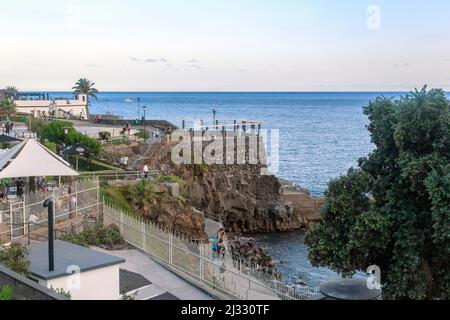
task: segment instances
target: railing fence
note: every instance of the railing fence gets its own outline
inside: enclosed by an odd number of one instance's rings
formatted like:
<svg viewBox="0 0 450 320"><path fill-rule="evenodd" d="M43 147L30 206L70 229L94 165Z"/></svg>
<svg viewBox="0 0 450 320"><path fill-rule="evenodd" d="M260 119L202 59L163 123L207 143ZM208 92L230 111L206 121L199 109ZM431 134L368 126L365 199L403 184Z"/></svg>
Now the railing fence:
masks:
<svg viewBox="0 0 450 320"><path fill-rule="evenodd" d="M315 295L316 291L309 287L295 288L277 279L275 275L264 272L262 266L252 266L243 261L233 259L230 254L220 257L212 251L208 243L193 241L181 235L177 235L170 231L142 219L134 215L126 213L111 205L103 202L103 220L105 225L117 225L126 241L135 247L144 251L173 270L187 277L203 288L214 293L231 299L254 300L272 300L276 299L293 300L303 300Z"/></svg>

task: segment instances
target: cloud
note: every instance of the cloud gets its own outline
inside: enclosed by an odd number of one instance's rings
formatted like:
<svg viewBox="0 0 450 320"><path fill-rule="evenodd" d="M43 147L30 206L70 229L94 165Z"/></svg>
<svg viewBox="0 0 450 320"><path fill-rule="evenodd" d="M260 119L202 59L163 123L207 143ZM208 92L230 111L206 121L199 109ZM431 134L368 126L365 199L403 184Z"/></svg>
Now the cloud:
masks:
<svg viewBox="0 0 450 320"><path fill-rule="evenodd" d="M190 67L198 70L202 69L202 67L198 65L194 64L195 65L190 65Z"/></svg>
<svg viewBox="0 0 450 320"><path fill-rule="evenodd" d="M393 64L394 67L398 68L401 67L397 64Z"/></svg>
<svg viewBox="0 0 450 320"><path fill-rule="evenodd" d="M146 62L149 63L156 63L160 61L157 59L149 58L151 59L147 59Z"/></svg>
<svg viewBox="0 0 450 320"><path fill-rule="evenodd" d="M140 62L141 60L135 57L131 57L133 56L129 57L130 60L134 62Z"/></svg>
<svg viewBox="0 0 450 320"><path fill-rule="evenodd" d="M274 64L270 64L269 66L272 67L276 67L278 65Z"/></svg>
<svg viewBox="0 0 450 320"><path fill-rule="evenodd" d="M190 59L192 60L188 60L185 62L190 63L197 64L199 61L196 59Z"/></svg>
<svg viewBox="0 0 450 320"><path fill-rule="evenodd" d="M161 58L159 61L163 63L167 63L169 61L164 58Z"/></svg>
<svg viewBox="0 0 450 320"><path fill-rule="evenodd" d="M248 71L245 69L239 69L238 71L242 73L244 73Z"/></svg>
<svg viewBox="0 0 450 320"><path fill-rule="evenodd" d="M168 67L172 67L172 65L168 64L165 65Z"/></svg>
<svg viewBox="0 0 450 320"><path fill-rule="evenodd" d="M446 62L450 63L450 58L448 58L447 57Z"/></svg>
<svg viewBox="0 0 450 320"><path fill-rule="evenodd" d="M90 68L96 68L100 66L99 64L92 63L90 64L85 65Z"/></svg>

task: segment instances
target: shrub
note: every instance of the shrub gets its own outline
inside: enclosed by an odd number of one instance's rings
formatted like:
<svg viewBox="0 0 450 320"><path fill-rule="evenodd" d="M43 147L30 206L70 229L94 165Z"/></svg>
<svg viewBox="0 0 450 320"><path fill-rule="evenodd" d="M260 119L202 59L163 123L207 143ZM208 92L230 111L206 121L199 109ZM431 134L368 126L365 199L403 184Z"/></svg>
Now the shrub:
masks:
<svg viewBox="0 0 450 320"><path fill-rule="evenodd" d="M13 300L13 291L12 287L9 286L5 286L0 289L0 301Z"/></svg>
<svg viewBox="0 0 450 320"><path fill-rule="evenodd" d="M101 140L105 141L109 141L111 137L111 133L109 132L99 132L99 136Z"/></svg>
<svg viewBox="0 0 450 320"><path fill-rule="evenodd" d="M8 268L17 273L25 276L29 276L29 271L30 263L28 260L29 250L25 246L17 244L13 244L12 246L6 249L0 251L0 263L4 264Z"/></svg>
<svg viewBox="0 0 450 320"><path fill-rule="evenodd" d="M150 138L150 134L148 130L145 130L145 133L143 129L141 129L134 135L138 138L143 139L148 139Z"/></svg>
<svg viewBox="0 0 450 320"><path fill-rule="evenodd" d="M114 225L106 227L100 226L90 229L88 229L78 234L74 233L71 233L61 237L61 240L85 247L94 246L109 248L117 246L125 246L126 243L121 234L119 229Z"/></svg>

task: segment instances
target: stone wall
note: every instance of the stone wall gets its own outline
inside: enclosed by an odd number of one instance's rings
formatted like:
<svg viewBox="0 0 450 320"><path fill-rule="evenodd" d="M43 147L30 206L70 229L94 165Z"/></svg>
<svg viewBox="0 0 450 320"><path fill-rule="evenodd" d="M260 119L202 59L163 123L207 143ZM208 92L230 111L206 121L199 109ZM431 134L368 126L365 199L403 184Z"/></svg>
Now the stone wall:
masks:
<svg viewBox="0 0 450 320"><path fill-rule="evenodd" d="M0 289L4 286L8 286L12 287L14 299L41 300L67 300L69 299L52 291L40 285L39 284L20 275L1 265L0 266Z"/></svg>

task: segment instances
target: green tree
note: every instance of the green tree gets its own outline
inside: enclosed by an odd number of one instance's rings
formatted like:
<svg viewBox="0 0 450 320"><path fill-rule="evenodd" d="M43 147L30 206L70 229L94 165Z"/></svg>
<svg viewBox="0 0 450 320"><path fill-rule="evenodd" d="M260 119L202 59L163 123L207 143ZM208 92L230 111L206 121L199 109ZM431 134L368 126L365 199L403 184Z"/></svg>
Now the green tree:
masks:
<svg viewBox="0 0 450 320"><path fill-rule="evenodd" d="M101 143L96 139L92 138L77 131L73 126L71 122L58 121L55 121L44 124L39 130L41 131L40 137L56 144L61 145L65 144L72 145L80 145L88 149L96 155L99 155L101 151ZM68 134L66 135L65 131L67 128Z"/></svg>
<svg viewBox="0 0 450 320"><path fill-rule="evenodd" d="M6 99L2 101L0 101L0 116L3 117L7 116L10 117L14 116L16 113L16 105L12 99Z"/></svg>
<svg viewBox="0 0 450 320"><path fill-rule="evenodd" d="M88 99L87 104L88 106L87 113L89 116L89 104L90 98L91 98L97 101L98 100L97 96L99 92L95 87L95 83L85 78L82 78L77 81L75 85L72 89L74 90L73 93L77 95L80 94L86 94Z"/></svg>
<svg viewBox="0 0 450 320"><path fill-rule="evenodd" d="M132 204L144 217L148 217L150 213L150 208L153 202L154 198L155 191L154 186L154 182L147 180L141 180L138 184L130 186L128 194L128 199Z"/></svg>
<svg viewBox="0 0 450 320"><path fill-rule="evenodd" d="M14 86L9 86L7 87L6 88L6 97L11 99L15 99L16 98L18 93L18 89Z"/></svg>
<svg viewBox="0 0 450 320"><path fill-rule="evenodd" d="M380 97L363 110L370 120L368 128L371 133L375 149L368 157L360 159L358 169L351 169L347 175L332 181L326 193L326 202L322 210L322 222L314 226L307 232L306 242L310 248L310 259L315 266L326 266L348 277L358 271L365 272L370 265L377 265L381 268L384 297L388 299L450 299L450 198L450 104L442 90L428 90L426 88L404 96L397 100Z"/></svg>

